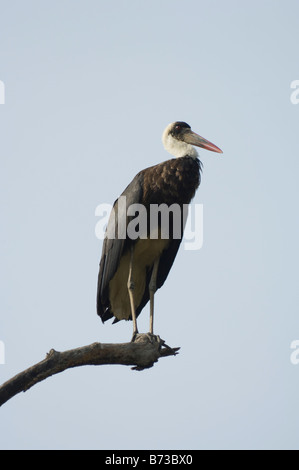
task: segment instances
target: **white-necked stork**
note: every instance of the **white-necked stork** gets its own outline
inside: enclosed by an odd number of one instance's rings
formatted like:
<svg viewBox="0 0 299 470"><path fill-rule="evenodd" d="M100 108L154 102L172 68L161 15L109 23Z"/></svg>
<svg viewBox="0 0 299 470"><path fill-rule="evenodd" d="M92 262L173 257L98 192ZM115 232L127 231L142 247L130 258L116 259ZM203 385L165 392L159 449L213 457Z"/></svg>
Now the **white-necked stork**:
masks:
<svg viewBox="0 0 299 470"><path fill-rule="evenodd" d="M138 332L136 318L150 299L150 333L153 335L154 294L164 283L172 266L182 240L185 221L182 214L181 223L181 237L176 239L170 229L167 240L161 234L161 226L156 234L151 233L149 228L145 237L131 239L127 234L119 238L117 229L122 223L126 228L132 217L128 216L127 209L133 204L142 204L149 213L152 204L160 205L163 203L169 206L177 204L182 208L184 204L189 204L195 193L200 183L202 166L195 146L218 153L223 153L218 147L192 131L187 123L178 121L166 126L162 139L165 149L171 153L175 158L166 161L140 171L124 191L121 196L125 197L126 209L119 211L120 198L116 200L106 230L103 246L98 279L97 302L97 312L103 322L115 316L114 322L124 319L133 321L133 340Z"/></svg>

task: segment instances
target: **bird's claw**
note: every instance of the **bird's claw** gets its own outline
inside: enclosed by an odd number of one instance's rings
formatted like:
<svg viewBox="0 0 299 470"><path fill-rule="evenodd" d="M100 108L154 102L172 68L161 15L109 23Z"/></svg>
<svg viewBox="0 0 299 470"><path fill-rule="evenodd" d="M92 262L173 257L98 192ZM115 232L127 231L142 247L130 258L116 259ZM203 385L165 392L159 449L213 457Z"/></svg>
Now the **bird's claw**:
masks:
<svg viewBox="0 0 299 470"><path fill-rule="evenodd" d="M147 333L142 333L134 332L132 337L131 342L146 342L144 341L151 343L151 344L158 343L160 344L160 346L164 345L164 341L157 335L155 335L149 332Z"/></svg>

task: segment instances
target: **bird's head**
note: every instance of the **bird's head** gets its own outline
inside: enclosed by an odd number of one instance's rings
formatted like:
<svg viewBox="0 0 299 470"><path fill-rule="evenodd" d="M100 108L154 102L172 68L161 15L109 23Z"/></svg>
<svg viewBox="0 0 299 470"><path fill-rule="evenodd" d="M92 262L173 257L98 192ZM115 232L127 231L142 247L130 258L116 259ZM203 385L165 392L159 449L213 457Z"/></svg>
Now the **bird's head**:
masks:
<svg viewBox="0 0 299 470"><path fill-rule="evenodd" d="M193 146L204 148L204 149L219 153L222 153L222 150L215 145L210 142L192 131L190 126L184 122L178 121L168 125L165 130L162 137L162 141L164 146L166 150L174 156L179 157L190 156L197 159L198 154L196 149Z"/></svg>

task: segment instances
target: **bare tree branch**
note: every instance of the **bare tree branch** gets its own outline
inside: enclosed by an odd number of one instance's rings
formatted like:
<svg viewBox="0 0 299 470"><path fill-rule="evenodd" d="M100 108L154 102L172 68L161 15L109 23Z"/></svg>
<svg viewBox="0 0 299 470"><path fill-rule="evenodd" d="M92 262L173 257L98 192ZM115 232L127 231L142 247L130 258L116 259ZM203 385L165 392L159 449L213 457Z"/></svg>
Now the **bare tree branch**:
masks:
<svg viewBox="0 0 299 470"><path fill-rule="evenodd" d="M0 407L18 393L26 391L37 383L42 381L51 376L70 368L87 365L110 365L114 364L123 365L131 365L133 370L141 370L152 367L159 358L177 354L178 348L173 349L166 345L164 341L158 336L147 334L138 334L134 341L129 343L111 344L94 343L90 345L62 352L58 352L53 349L49 352L44 360L25 370L3 384L0 388Z"/></svg>

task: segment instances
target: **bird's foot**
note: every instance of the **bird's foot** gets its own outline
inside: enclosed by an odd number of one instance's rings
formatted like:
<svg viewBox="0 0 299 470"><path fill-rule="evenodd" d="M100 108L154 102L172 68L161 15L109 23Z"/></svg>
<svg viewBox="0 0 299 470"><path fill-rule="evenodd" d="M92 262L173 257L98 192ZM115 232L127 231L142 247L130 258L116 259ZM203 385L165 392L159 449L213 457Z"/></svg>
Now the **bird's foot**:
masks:
<svg viewBox="0 0 299 470"><path fill-rule="evenodd" d="M180 348L172 348L165 344L165 341L158 336L151 333L137 333L133 335L132 341L140 344L140 353L142 358L144 353L147 357L149 353L153 355L154 359L144 363L139 364L131 369L140 371L152 367L153 365L160 357L173 356L177 355Z"/></svg>
<svg viewBox="0 0 299 470"><path fill-rule="evenodd" d="M149 332L147 333L139 333L138 331L133 334L133 336L131 342L142 343L146 344L150 343L152 345L156 345L158 351L160 351L160 354L164 356L175 355L173 356L177 355L180 348L173 348L167 345L164 340L160 338L160 336L154 334Z"/></svg>
<svg viewBox="0 0 299 470"><path fill-rule="evenodd" d="M131 342L145 342L153 344L158 343L160 347L164 345L164 340L161 339L160 336L154 334L149 332L148 333L144 333L134 332L132 337Z"/></svg>
<svg viewBox="0 0 299 470"><path fill-rule="evenodd" d="M151 344L158 343L162 346L164 344L164 340L161 339L159 335L154 335L153 333L149 332L144 335L148 340Z"/></svg>

